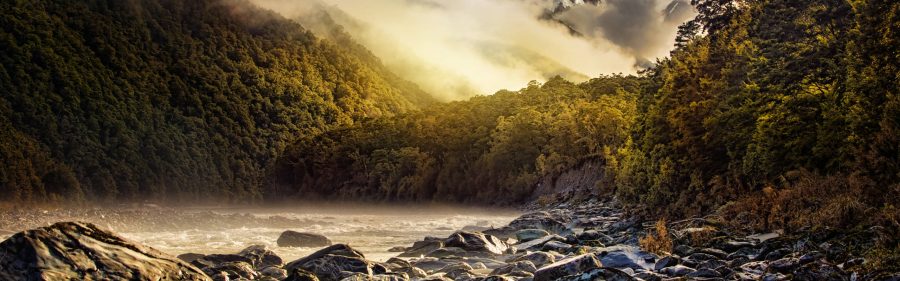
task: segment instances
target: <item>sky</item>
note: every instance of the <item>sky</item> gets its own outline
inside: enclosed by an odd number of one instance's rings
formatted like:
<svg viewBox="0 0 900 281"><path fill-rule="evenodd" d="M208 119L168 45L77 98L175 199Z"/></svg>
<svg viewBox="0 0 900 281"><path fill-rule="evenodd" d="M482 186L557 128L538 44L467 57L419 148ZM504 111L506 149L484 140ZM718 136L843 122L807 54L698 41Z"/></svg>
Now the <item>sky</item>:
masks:
<svg viewBox="0 0 900 281"><path fill-rule="evenodd" d="M260 0L253 0L259 5L273 10L288 18L297 18L312 9L321 9L320 3L346 31L380 58L395 73L413 82L442 100L460 100L476 95L487 95L502 89L518 90L533 80L543 81L557 74L577 83L604 74L618 73L631 74L656 58L666 56L674 43L677 26L695 15L687 0L605 0L595 4L574 5L566 9L557 9L560 2L583 2L578 0Z"/></svg>

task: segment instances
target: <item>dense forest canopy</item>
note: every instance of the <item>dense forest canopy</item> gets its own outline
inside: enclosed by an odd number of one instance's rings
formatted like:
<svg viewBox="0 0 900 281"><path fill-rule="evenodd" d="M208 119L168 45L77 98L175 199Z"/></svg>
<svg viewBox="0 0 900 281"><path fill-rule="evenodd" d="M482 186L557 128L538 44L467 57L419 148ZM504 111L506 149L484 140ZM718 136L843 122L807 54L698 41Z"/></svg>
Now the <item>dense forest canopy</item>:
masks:
<svg viewBox="0 0 900 281"><path fill-rule="evenodd" d="M241 0L143 0L35 1L17 0L0 2L0 94L0 164L0 193L4 201L89 200L118 199L130 200L165 199L251 201L259 199L263 172L288 144L300 136L317 134L331 127L360 120L410 111L431 101L418 87L386 71L369 53L349 50L314 36L299 25Z"/></svg>

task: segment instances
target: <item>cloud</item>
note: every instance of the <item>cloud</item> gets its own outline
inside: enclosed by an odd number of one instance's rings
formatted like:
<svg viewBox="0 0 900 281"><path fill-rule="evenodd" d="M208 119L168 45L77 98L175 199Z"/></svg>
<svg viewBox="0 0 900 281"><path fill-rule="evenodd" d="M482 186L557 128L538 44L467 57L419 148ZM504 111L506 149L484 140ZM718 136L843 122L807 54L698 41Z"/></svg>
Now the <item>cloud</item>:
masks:
<svg viewBox="0 0 900 281"><path fill-rule="evenodd" d="M451 1L419 0L252 0L289 18L303 17L314 6L328 10L334 20L345 27L346 31L380 58L393 71L439 97L448 100L462 99L477 94L490 94L501 89L519 89L532 80L544 80L558 74L576 82L607 73L634 73L636 61L664 55L674 42L677 20L669 21L663 0L613 0L597 5L575 5L559 11L548 20L547 12L556 9L557 0L455 0ZM583 35L574 37L570 28Z"/></svg>

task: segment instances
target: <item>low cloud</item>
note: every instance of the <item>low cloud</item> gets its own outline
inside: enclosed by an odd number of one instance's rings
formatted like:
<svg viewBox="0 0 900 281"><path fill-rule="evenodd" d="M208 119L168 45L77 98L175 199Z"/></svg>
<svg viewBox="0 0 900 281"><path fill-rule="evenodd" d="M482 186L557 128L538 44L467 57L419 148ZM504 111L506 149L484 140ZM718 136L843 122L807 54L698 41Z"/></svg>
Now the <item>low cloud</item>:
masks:
<svg viewBox="0 0 900 281"><path fill-rule="evenodd" d="M557 74L577 82L606 73L634 73L639 62L666 55L673 44L677 25L694 14L686 0L679 0L673 8L671 0L613 0L592 4L558 6L563 2L570 4L583 1L557 0L461 0L447 1L425 0L252 0L261 6L274 10L289 18L303 17L313 10L325 10L358 41L369 49L396 73L414 82L438 97L448 100L462 99L478 94L490 94L501 89L519 89L532 80L544 80Z"/></svg>

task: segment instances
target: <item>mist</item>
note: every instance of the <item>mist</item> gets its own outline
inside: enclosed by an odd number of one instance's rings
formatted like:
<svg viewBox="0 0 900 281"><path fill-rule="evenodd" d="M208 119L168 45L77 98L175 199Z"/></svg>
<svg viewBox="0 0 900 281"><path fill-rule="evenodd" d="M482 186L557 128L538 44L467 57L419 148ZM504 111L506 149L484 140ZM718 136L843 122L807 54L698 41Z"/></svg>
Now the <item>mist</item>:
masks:
<svg viewBox="0 0 900 281"><path fill-rule="evenodd" d="M316 24L303 21L309 13L324 11L347 32L381 59L384 64L397 74L415 83L441 100L460 100L476 95L490 94L501 89L519 89L532 80L543 81L557 74L576 83L602 74L617 73L634 73L655 58L666 56L674 41L677 26L691 17L695 12L685 0L627 0L589 1L555 0L467 0L447 1L425 0L326 0L304 1L278 0L252 0L256 4L297 20L306 27Z"/></svg>

